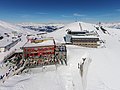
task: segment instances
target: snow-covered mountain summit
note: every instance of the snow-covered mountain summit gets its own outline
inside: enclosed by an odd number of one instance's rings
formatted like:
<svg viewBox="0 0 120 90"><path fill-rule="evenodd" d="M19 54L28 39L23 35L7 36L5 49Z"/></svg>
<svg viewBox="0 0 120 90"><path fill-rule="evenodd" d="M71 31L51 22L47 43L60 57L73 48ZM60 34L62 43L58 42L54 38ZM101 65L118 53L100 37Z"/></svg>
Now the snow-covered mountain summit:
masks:
<svg viewBox="0 0 120 90"><path fill-rule="evenodd" d="M62 42L65 40L63 38L66 34L66 30L68 30L68 29L73 31L96 31L96 30L95 26L97 25L83 22L75 22L73 23L67 24L64 28L57 30L53 32L47 34L47 36L51 36L55 38L57 41ZM81 29L82 27L82 30Z"/></svg>
<svg viewBox="0 0 120 90"><path fill-rule="evenodd" d="M0 21L0 31L3 32L11 32L12 31L23 32L23 29L14 25L11 24L3 21ZM24 32L25 32L25 31L24 30Z"/></svg>

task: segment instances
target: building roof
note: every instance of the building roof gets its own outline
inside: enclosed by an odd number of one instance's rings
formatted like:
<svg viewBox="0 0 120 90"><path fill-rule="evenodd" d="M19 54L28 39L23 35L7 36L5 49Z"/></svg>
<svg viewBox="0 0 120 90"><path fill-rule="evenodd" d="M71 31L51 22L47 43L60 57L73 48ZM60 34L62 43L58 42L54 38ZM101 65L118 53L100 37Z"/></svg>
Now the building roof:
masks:
<svg viewBox="0 0 120 90"><path fill-rule="evenodd" d="M68 31L67 34L74 34L72 35L77 34L86 34L86 31Z"/></svg>
<svg viewBox="0 0 120 90"><path fill-rule="evenodd" d="M38 43L34 43L28 42L22 47L33 47L46 46L51 46L52 45L53 47L54 43L54 40L52 39L50 40L46 40L42 42Z"/></svg>
<svg viewBox="0 0 120 90"><path fill-rule="evenodd" d="M16 48L15 53L22 53L24 51L21 49L17 49Z"/></svg>
<svg viewBox="0 0 120 90"><path fill-rule="evenodd" d="M14 40L10 37L5 37L1 40L0 41L0 48L4 48L6 46L10 44L14 41L18 39L14 39Z"/></svg>

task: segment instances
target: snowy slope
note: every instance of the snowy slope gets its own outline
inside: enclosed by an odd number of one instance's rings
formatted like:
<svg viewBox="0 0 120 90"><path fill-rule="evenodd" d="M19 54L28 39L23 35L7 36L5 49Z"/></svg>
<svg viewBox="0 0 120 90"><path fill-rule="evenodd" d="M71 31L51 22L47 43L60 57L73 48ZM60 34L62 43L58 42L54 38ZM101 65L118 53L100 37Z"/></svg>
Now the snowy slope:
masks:
<svg viewBox="0 0 120 90"><path fill-rule="evenodd" d="M50 36L55 38L56 40L56 41L60 42L64 42L64 39L63 38L66 33L66 30L69 29L73 31L81 31L79 24L80 23L82 27L83 30L94 31L96 31L95 27L93 27L97 25L81 22L73 22L75 23L68 24L63 28L58 30L51 33L48 33L47 36Z"/></svg>
<svg viewBox="0 0 120 90"><path fill-rule="evenodd" d="M96 90L120 90L120 85L119 87L120 80L119 76L120 74L120 70L119 72L120 65L119 67L120 62L119 59L120 59L119 55L120 51L120 40L119 42L120 36L120 30L107 28L105 29L109 31L111 35L102 35L102 37L106 42L105 46L107 47L105 48L98 49L91 51L90 52L91 56L93 60L90 69L89 67L88 82L88 87L87 85L88 90L90 89L94 90L98 89Z"/></svg>
<svg viewBox="0 0 120 90"><path fill-rule="evenodd" d="M109 28L113 28L120 29L120 23L102 23L102 25Z"/></svg>
<svg viewBox="0 0 120 90"><path fill-rule="evenodd" d="M0 30L3 32L9 32L13 31L22 32L26 32L20 29L20 28L15 26L15 25L10 24L3 21L0 21L0 27L1 29Z"/></svg>
<svg viewBox="0 0 120 90"><path fill-rule="evenodd" d="M64 28L51 33L47 34L47 36L51 36L55 38L57 40L55 41L63 42L63 37L66 33L66 29L76 30L80 30L79 23L81 23L83 29L86 30L93 30L97 31L100 36L101 39L105 41L105 47L101 48L88 48L77 46L71 45L67 46L68 56L68 65L66 66L58 66L56 71L54 66L47 67L47 69L42 72L41 68L31 69L31 72L27 74L24 74L12 77L5 82L5 83L0 86L0 90L85 90L84 87L87 90L120 90L120 77L119 79L120 73L119 69L120 67L120 55L119 57L120 49L120 31L119 29L115 29L105 28L110 34L105 34L100 30L96 30L94 26L96 26L94 24L90 24L81 22L77 22L66 25ZM80 73L78 67L78 63L80 63L82 57L85 57L85 55L90 55L87 57L90 57L92 61L91 62L89 66L84 66L89 68L88 69L87 77L85 78L87 82L87 84L86 86L84 82L83 84L83 79L81 78ZM85 85L86 87L83 86Z"/></svg>
<svg viewBox="0 0 120 90"><path fill-rule="evenodd" d="M35 33L37 32L29 30L28 29L24 29L18 26L5 22L0 20L0 33L7 33L5 32L10 33L13 31L17 31L18 33L22 33L26 34L29 33L27 34Z"/></svg>

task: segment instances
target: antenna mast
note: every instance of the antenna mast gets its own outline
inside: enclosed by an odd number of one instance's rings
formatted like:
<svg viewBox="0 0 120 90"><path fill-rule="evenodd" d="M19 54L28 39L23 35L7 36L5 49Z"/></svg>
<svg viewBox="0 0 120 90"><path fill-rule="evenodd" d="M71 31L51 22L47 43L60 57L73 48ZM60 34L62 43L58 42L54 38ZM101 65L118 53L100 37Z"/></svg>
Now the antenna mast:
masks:
<svg viewBox="0 0 120 90"><path fill-rule="evenodd" d="M79 25L80 29L82 32L82 27L80 22Z"/></svg>

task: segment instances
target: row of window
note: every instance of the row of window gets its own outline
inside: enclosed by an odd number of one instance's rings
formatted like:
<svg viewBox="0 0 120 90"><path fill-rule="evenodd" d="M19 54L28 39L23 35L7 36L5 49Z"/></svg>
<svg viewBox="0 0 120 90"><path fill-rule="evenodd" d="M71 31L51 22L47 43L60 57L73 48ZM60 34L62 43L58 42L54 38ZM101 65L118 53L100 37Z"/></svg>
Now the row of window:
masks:
<svg viewBox="0 0 120 90"><path fill-rule="evenodd" d="M80 41L74 40L71 42L85 42L88 43L86 42L91 43L96 43L96 41Z"/></svg>
<svg viewBox="0 0 120 90"><path fill-rule="evenodd" d="M52 48L26 48L28 49L25 48L24 50L29 52L34 51L43 51L50 50L54 50L54 48L50 47Z"/></svg>
<svg viewBox="0 0 120 90"><path fill-rule="evenodd" d="M35 57L33 56L37 56L49 54L54 54L54 52L45 52L41 53L34 53L36 54L33 53L29 54L25 54L25 58L27 55L27 57L31 56Z"/></svg>
<svg viewBox="0 0 120 90"><path fill-rule="evenodd" d="M96 46L98 44L84 44L74 43L72 44L79 45L83 45L92 46L90 45Z"/></svg>
<svg viewBox="0 0 120 90"><path fill-rule="evenodd" d="M79 41L99 41L99 39L97 38L93 39L95 38L72 38L72 41L76 40Z"/></svg>
<svg viewBox="0 0 120 90"><path fill-rule="evenodd" d="M97 45L93 44L73 44L75 45L79 45L85 47L96 48L97 48Z"/></svg>

